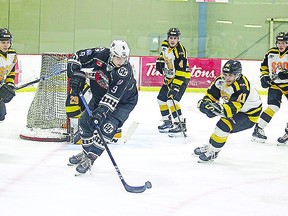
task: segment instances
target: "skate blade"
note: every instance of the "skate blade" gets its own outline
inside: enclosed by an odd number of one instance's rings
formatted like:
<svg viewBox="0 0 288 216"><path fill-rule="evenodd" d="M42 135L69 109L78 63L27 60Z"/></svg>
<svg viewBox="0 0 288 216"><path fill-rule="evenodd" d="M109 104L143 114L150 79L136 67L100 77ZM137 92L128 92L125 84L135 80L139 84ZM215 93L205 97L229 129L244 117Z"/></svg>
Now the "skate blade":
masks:
<svg viewBox="0 0 288 216"><path fill-rule="evenodd" d="M178 133L170 133L169 132L168 137L173 138L178 137L182 137L187 138L187 136L188 138L187 133L185 137L184 134L181 132Z"/></svg>
<svg viewBox="0 0 288 216"><path fill-rule="evenodd" d="M74 175L75 177L84 175L88 174L92 175L92 171L90 170L89 170L85 173L81 173L76 170L76 173Z"/></svg>
<svg viewBox="0 0 288 216"><path fill-rule="evenodd" d="M196 162L201 163L209 163L214 162L214 159L212 159L208 161L204 161L200 159Z"/></svg>
<svg viewBox="0 0 288 216"><path fill-rule="evenodd" d="M169 130L171 129L161 130L158 129L159 132L162 133L170 133Z"/></svg>
<svg viewBox="0 0 288 216"><path fill-rule="evenodd" d="M263 143L265 143L266 140L261 138L253 137L251 139L252 142Z"/></svg>
<svg viewBox="0 0 288 216"><path fill-rule="evenodd" d="M76 173L74 175L75 177L80 176L85 174L87 173L80 173L76 171Z"/></svg>
<svg viewBox="0 0 288 216"><path fill-rule="evenodd" d="M74 166L78 164L75 164L67 163L67 166Z"/></svg>
<svg viewBox="0 0 288 216"><path fill-rule="evenodd" d="M170 133L169 132L168 137L172 138L177 137L180 135L175 133Z"/></svg>
<svg viewBox="0 0 288 216"><path fill-rule="evenodd" d="M278 142L277 145L278 146L284 146L288 143L286 142L282 143Z"/></svg>

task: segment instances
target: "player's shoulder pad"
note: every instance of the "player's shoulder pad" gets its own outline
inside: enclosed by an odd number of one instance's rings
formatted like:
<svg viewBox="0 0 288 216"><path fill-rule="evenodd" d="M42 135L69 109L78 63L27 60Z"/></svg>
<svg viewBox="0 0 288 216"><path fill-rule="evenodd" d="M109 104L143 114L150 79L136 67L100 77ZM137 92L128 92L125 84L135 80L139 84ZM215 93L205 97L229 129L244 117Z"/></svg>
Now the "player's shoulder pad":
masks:
<svg viewBox="0 0 288 216"><path fill-rule="evenodd" d="M10 48L8 51L8 54L17 54L15 50Z"/></svg>
<svg viewBox="0 0 288 216"><path fill-rule="evenodd" d="M184 46L179 42L176 46L177 47L175 47L179 55L181 55L185 57L186 57L186 50Z"/></svg>
<svg viewBox="0 0 288 216"><path fill-rule="evenodd" d="M267 54L273 53L274 54L278 54L279 53L279 49L277 47L273 47L269 49L266 53Z"/></svg>
<svg viewBox="0 0 288 216"><path fill-rule="evenodd" d="M109 54L110 53L110 49L105 47L97 47L93 49L93 52L96 53L104 53Z"/></svg>
<svg viewBox="0 0 288 216"><path fill-rule="evenodd" d="M161 45L161 47L165 47L168 48L169 46L169 44L167 40L164 40Z"/></svg>
<svg viewBox="0 0 288 216"><path fill-rule="evenodd" d="M247 78L242 74L240 78L233 83L232 86L235 92L238 91L245 92L249 91L250 87L250 84Z"/></svg>

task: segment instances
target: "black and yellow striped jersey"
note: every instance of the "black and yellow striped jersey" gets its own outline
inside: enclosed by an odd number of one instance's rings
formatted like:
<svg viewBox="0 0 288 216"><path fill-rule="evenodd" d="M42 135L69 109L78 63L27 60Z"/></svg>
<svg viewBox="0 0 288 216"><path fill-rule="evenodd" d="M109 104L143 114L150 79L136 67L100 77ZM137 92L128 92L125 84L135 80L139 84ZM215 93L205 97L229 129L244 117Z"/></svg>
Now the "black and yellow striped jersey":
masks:
<svg viewBox="0 0 288 216"><path fill-rule="evenodd" d="M282 80L278 78L277 79L277 74L281 71L285 69L288 70L288 50L287 48L284 52L280 52L278 48L277 47L273 47L267 51L261 64L261 69L260 67L261 75L261 76L268 75L270 76L274 83L288 83L288 79Z"/></svg>
<svg viewBox="0 0 288 216"><path fill-rule="evenodd" d="M229 87L222 76L218 76L212 83L207 90L206 94L203 99L208 98L214 102L219 102L223 103L224 113L226 117L230 118L238 112L242 112L252 117L258 118L260 112L262 108L262 102L260 97L256 89L252 85L244 75L240 75L242 76L231 85Z"/></svg>
<svg viewBox="0 0 288 216"><path fill-rule="evenodd" d="M17 62L17 54L15 50L14 49L10 49L5 53L4 53L0 51L0 83L4 83L2 82L14 84L15 74L15 65Z"/></svg>
<svg viewBox="0 0 288 216"><path fill-rule="evenodd" d="M161 52L159 56L156 61L156 68L161 74L164 68L165 68L169 70L173 70L173 71L175 75L173 78L170 78L169 83L171 83L174 85L181 86L188 79L190 79L190 68L189 66L187 52L184 46L179 42L178 43L175 47L171 48L167 40L163 40L161 47Z"/></svg>

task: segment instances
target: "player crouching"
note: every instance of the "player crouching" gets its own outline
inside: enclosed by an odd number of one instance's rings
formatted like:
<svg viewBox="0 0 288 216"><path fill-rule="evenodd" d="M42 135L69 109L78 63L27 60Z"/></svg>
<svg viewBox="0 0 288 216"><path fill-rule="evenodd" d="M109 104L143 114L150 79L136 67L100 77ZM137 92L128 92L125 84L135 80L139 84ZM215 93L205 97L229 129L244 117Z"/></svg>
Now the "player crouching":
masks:
<svg viewBox="0 0 288 216"><path fill-rule="evenodd" d="M217 123L214 131L209 140L209 144L194 149L194 154L200 157L198 162L206 162L213 161L218 155L221 149L225 144L230 133L236 133L253 127L259 118L262 108L262 102L258 93L248 80L242 73L242 67L240 62L236 60L228 60L222 68L222 75L217 77L208 89L204 97L199 101L197 106L201 112L205 114L210 118L217 116L221 117Z"/></svg>
<svg viewBox="0 0 288 216"><path fill-rule="evenodd" d="M72 94L79 100L78 96L83 90L86 81L89 81L92 94L92 98L88 105L92 113L89 113L86 106L79 119L79 128L83 151L69 158L70 163L76 165L76 175L83 174L90 170L95 160L102 155L105 149L105 145L114 139L119 130L123 125L136 105L138 100L138 92L131 64L129 62L130 49L127 43L122 40L113 40L109 48L99 47L84 50L80 50L74 54L72 58L68 60L68 64L67 68L70 73L70 86L72 90Z"/></svg>

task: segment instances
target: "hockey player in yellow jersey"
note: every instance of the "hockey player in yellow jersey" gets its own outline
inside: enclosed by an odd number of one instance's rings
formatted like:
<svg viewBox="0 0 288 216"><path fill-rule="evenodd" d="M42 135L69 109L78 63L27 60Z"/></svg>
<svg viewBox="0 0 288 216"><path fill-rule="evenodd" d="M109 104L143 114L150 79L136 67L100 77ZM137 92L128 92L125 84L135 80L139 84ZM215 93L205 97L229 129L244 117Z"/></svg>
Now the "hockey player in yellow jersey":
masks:
<svg viewBox="0 0 288 216"><path fill-rule="evenodd" d="M185 48L180 42L180 36L181 34L178 28L170 28L167 33L167 39L162 42L161 48L161 52L159 56L156 61L156 70L164 75L164 81L162 86L157 97L157 99L162 117L163 124L158 127L159 132L164 133L178 133L182 131L186 132L186 119L183 117L180 105L180 101L185 91L190 80L190 70L187 57L187 53Z"/></svg>
<svg viewBox="0 0 288 216"><path fill-rule="evenodd" d="M16 50L11 49L12 43L12 35L7 28L0 28L0 122L4 121L6 113L6 106L5 104L10 102L15 95L15 88L14 84L15 74L15 65L17 62L17 55L15 51Z"/></svg>
<svg viewBox="0 0 288 216"><path fill-rule="evenodd" d="M229 60L224 65L222 69L222 74L216 78L207 90L205 95L198 103L198 107L202 113L206 114L210 118L217 116L221 117L217 123L213 133L210 137L208 144L194 149L194 154L200 157L198 162L207 162L212 161L217 157L219 152L226 142L229 134L239 132L253 127L258 120L262 109L262 101L257 91L242 73L242 67L240 62L236 60Z"/></svg>
<svg viewBox="0 0 288 216"><path fill-rule="evenodd" d="M283 95L288 99L288 75L287 71L288 67L288 50L287 46L288 40L288 34L284 32L279 32L276 37L276 47L273 47L267 51L263 60L260 67L261 74L260 78L262 87L264 88L268 88L268 97L267 101L268 107L261 113L259 121L255 126L254 131L252 135L252 141L260 142L264 142L268 138L265 134L264 129L267 125L272 119L275 113L279 111Z"/></svg>

